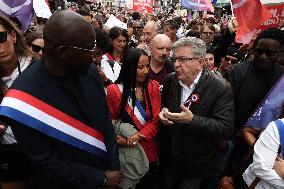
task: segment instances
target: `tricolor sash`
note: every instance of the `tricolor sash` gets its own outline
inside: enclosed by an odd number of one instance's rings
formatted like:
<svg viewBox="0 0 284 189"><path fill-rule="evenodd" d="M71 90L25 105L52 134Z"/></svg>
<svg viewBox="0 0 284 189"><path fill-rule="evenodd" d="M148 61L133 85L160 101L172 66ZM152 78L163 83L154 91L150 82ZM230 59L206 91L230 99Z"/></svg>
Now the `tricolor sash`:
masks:
<svg viewBox="0 0 284 189"><path fill-rule="evenodd" d="M104 137L102 133L88 126L63 112L55 108L35 97L25 92L19 90L11 89L7 93L2 102L0 108L0 115L3 115L34 129L49 136L59 140L70 145L98 156L105 158L107 154L106 147L104 141Z"/></svg>
<svg viewBox="0 0 284 189"><path fill-rule="evenodd" d="M140 102L136 99L135 102L134 112L133 109L132 104L132 100L129 96L128 101L128 103L127 103L125 108L127 112L132 119L135 124L138 128L139 130L143 128L145 123L146 123L147 118L145 109L143 107ZM123 86L121 84L117 84L118 87L114 87L116 93L118 97L119 95L122 96Z"/></svg>

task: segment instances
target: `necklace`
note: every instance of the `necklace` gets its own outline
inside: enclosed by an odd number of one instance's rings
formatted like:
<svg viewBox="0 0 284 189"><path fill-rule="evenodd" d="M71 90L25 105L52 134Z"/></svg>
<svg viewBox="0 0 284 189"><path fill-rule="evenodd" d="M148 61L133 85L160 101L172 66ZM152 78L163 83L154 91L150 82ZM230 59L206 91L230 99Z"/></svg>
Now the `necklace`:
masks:
<svg viewBox="0 0 284 189"><path fill-rule="evenodd" d="M135 88L135 95L136 97L140 102L143 101L143 92L142 88ZM138 90L142 89L141 90L141 91Z"/></svg>

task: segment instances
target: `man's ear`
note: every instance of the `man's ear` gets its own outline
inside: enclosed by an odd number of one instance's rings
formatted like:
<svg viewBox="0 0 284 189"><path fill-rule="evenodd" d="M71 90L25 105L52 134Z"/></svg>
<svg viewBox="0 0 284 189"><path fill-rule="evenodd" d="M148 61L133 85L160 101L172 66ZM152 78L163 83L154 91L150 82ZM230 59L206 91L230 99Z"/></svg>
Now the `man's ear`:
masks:
<svg viewBox="0 0 284 189"><path fill-rule="evenodd" d="M57 50L58 56L62 59L66 59L68 57L66 49L67 48L63 46L59 46L58 48L57 46Z"/></svg>

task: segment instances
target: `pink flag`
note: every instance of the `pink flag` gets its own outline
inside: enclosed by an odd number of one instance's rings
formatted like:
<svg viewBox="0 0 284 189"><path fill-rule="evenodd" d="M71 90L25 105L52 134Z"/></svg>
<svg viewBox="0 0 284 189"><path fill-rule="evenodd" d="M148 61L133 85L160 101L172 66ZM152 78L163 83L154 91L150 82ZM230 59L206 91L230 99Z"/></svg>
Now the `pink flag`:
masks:
<svg viewBox="0 0 284 189"><path fill-rule="evenodd" d="M236 42L246 44L248 44L251 40L253 36L255 30L264 22L268 20L272 16L270 12L266 9L264 5L261 4L260 0L231 0L232 2L232 7L236 18L238 22L238 27L236 33Z"/></svg>

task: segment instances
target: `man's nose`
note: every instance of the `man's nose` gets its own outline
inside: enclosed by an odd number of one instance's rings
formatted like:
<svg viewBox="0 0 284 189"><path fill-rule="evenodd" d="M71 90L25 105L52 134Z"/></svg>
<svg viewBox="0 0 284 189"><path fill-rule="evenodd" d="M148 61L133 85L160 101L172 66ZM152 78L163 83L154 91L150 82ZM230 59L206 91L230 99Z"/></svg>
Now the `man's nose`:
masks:
<svg viewBox="0 0 284 189"><path fill-rule="evenodd" d="M163 49L162 52L165 56L168 52L167 49Z"/></svg>

